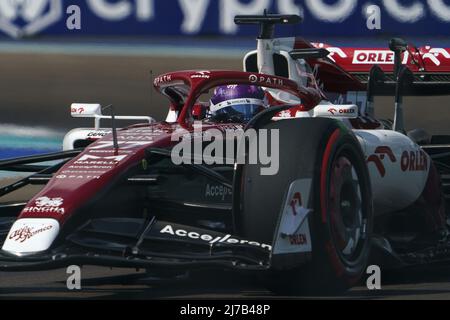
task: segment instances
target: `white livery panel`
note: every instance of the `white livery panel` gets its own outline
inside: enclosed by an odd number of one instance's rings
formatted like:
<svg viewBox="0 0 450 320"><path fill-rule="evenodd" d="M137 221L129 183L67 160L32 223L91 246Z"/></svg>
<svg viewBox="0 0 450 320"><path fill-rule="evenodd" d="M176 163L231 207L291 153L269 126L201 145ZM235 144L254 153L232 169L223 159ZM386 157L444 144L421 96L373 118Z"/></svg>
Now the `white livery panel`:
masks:
<svg viewBox="0 0 450 320"><path fill-rule="evenodd" d="M310 228L308 222L308 216L312 211L309 207L309 201L312 183L312 179L298 179L300 180L293 181L290 186L280 214L280 219L275 234L273 246L273 254L307 253L312 251Z"/></svg>
<svg viewBox="0 0 450 320"><path fill-rule="evenodd" d="M60 227L58 221L54 219L39 219L20 219L15 222L10 231L3 245L2 250L18 256L30 255L48 250L58 235Z"/></svg>
<svg viewBox="0 0 450 320"><path fill-rule="evenodd" d="M354 130L365 154L371 181L374 203L374 211L376 215L404 209L411 205L418 200L424 189L428 178L431 162L431 158L416 144L408 137L400 133L389 130Z"/></svg>

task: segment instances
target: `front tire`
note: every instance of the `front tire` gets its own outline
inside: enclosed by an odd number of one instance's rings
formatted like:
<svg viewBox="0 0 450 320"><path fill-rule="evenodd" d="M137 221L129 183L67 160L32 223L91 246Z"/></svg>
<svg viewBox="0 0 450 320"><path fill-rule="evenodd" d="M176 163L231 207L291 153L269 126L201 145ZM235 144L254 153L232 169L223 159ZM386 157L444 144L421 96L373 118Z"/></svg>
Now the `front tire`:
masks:
<svg viewBox="0 0 450 320"><path fill-rule="evenodd" d="M260 165L244 165L241 180L242 190L239 200L240 208L236 214L236 219L241 235L249 239L266 243L272 243L279 215L290 184L297 179L312 178L312 193L309 204L314 213L309 215L308 222L311 230L312 248L312 257L308 263L297 268L286 270L274 270L266 280L270 289L278 294L301 294L305 293L330 294L341 292L353 286L361 277L368 263L373 215L370 181L364 155L357 140L351 131L337 121L329 119L294 119L269 123L264 129L279 129L280 137L280 170L276 176L260 176Z"/></svg>

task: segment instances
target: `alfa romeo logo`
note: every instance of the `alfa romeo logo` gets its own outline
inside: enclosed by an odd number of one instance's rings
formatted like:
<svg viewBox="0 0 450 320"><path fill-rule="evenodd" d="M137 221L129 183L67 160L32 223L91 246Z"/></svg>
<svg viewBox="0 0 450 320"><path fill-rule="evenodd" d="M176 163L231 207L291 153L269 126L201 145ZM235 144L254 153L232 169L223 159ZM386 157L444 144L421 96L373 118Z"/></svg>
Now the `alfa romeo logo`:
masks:
<svg viewBox="0 0 450 320"><path fill-rule="evenodd" d="M45 29L60 20L63 14L62 4L62 0L0 0L0 30L12 37L18 38L35 34Z"/></svg>

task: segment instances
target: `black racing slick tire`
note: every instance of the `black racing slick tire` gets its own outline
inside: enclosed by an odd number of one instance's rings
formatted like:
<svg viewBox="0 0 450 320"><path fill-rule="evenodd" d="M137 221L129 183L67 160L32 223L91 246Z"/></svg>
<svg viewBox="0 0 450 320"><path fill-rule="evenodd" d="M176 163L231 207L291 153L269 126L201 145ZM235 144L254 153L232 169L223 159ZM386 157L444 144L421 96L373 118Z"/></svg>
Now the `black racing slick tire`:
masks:
<svg viewBox="0 0 450 320"><path fill-rule="evenodd" d="M355 135L340 122L332 119L316 118L306 118L277 121L267 124L262 129L279 129L279 172L275 175L260 175L263 165L243 165L240 177L241 190L236 201L239 209L235 209L235 221L238 232L247 239L266 243L273 243L281 209L291 183L299 179L311 179L312 187L309 201L311 212L308 217L312 249L307 263L285 270L272 270L265 280L269 288L276 293L286 295L313 294L334 294L344 291L357 283L365 272L369 258L373 219L371 185L364 155Z"/></svg>

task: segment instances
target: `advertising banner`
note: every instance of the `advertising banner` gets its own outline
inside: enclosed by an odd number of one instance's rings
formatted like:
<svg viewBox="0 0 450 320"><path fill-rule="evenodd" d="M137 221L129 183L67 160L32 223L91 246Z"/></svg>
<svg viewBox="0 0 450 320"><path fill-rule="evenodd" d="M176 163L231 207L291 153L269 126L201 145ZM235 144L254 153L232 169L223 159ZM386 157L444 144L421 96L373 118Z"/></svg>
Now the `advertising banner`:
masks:
<svg viewBox="0 0 450 320"><path fill-rule="evenodd" d="M233 21L234 16L240 14L262 14L265 8L272 13L301 14L305 17L304 23L298 26L287 26L278 30L279 35L292 35L292 33L307 35L338 36L360 36L383 34L426 36L450 36L450 0L444 0L324 0L85 0L81 1L67 0L0 0L0 34L18 38L40 34L53 35L63 35L73 33L79 35L104 35L119 36L124 35L183 36L187 35L220 36L255 35L255 28L244 28L236 26Z"/></svg>

